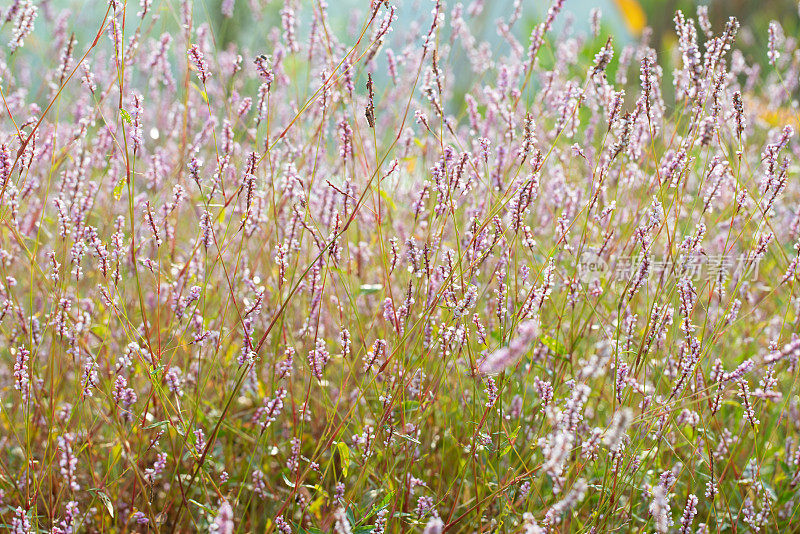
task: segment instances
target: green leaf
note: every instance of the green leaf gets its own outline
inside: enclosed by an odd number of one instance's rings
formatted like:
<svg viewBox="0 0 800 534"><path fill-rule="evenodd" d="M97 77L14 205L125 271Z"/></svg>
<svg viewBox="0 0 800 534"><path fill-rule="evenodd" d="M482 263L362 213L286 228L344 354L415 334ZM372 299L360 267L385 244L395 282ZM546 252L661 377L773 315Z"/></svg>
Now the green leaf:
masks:
<svg viewBox="0 0 800 534"><path fill-rule="evenodd" d="M406 440L410 442L419 445L423 444L420 441L414 438L407 434L400 434L398 437Z"/></svg>
<svg viewBox="0 0 800 534"><path fill-rule="evenodd" d="M101 500L105 506L111 517L114 518L114 511L111 500L104 492L96 488L92 488L88 491Z"/></svg>
<svg viewBox="0 0 800 534"><path fill-rule="evenodd" d="M359 294L373 294L378 292L383 288L382 284L362 284L359 289Z"/></svg>
<svg viewBox="0 0 800 534"><path fill-rule="evenodd" d="M345 443L340 441L336 446L339 453L342 472L344 477L348 477L350 462L350 451L348 447Z"/></svg>
<svg viewBox="0 0 800 534"><path fill-rule="evenodd" d="M543 344L546 346L556 354L561 355L566 354L566 349L564 345L560 342L554 339L546 334L541 334L540 338Z"/></svg>
<svg viewBox="0 0 800 534"><path fill-rule="evenodd" d="M113 192L113 196L115 200L120 200L125 185L125 181L124 177L123 177L114 188Z"/></svg>
<svg viewBox="0 0 800 534"><path fill-rule="evenodd" d="M111 336L111 330L105 325L99 324L91 326L91 331L96 334L99 338L103 339L107 338Z"/></svg>
<svg viewBox="0 0 800 534"><path fill-rule="evenodd" d="M387 493L383 499L377 509L381 509L386 507L391 501L391 500L394 496L395 491L390 491L392 492Z"/></svg>
<svg viewBox="0 0 800 534"><path fill-rule="evenodd" d="M165 426L169 424L169 421L163 420L165 421L160 421L149 425L144 427L143 429L146 430L159 427Z"/></svg>
<svg viewBox="0 0 800 534"><path fill-rule="evenodd" d="M512 448L517 435L521 427L517 427L508 438L508 445L500 452L500 457L502 457L509 453Z"/></svg>
<svg viewBox="0 0 800 534"><path fill-rule="evenodd" d="M132 118L129 112L122 108L120 108L120 114L123 120L129 124L132 124Z"/></svg>
<svg viewBox="0 0 800 534"><path fill-rule="evenodd" d="M384 189L380 191L380 196L387 202L392 210L396 210L396 206L393 200Z"/></svg>
<svg viewBox="0 0 800 534"><path fill-rule="evenodd" d="M368 515L364 518L365 520L370 518L382 509L386 507L394 496L394 491L389 491L379 503L374 503Z"/></svg>
<svg viewBox="0 0 800 534"><path fill-rule="evenodd" d="M215 513L215 510L214 510L203 504L195 500L191 499L190 498L188 502L189 502L199 507L208 513Z"/></svg>
<svg viewBox="0 0 800 534"><path fill-rule="evenodd" d="M401 406L404 412L408 412L415 411L420 408L420 402L418 401L410 400L408 401L404 401Z"/></svg>

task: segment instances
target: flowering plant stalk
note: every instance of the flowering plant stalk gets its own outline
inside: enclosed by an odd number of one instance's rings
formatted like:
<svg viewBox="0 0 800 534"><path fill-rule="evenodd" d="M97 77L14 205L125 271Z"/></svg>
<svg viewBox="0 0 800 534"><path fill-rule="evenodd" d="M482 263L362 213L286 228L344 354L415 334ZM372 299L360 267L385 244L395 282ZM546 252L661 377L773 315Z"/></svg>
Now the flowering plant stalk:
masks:
<svg viewBox="0 0 800 534"><path fill-rule="evenodd" d="M766 31L764 57L748 57L736 47L741 24L733 17L716 29L704 9L675 15L675 63L653 48L647 31L630 43L609 34L597 9L588 14L590 34L573 31L560 0L529 28L525 2L509 0L488 41L482 33L490 3L423 1L413 24L398 24L414 8L371 0L341 32L325 1L284 0L271 15L261 0L219 3L222 24L245 12L260 35L254 47L218 41L219 26L192 0L121 2L57 14L50 3L13 0L0 10L0 112L0 518L14 532L372 532L657 532L790 531L800 520L800 401L798 397L800 244L797 113L800 49L775 20Z"/></svg>

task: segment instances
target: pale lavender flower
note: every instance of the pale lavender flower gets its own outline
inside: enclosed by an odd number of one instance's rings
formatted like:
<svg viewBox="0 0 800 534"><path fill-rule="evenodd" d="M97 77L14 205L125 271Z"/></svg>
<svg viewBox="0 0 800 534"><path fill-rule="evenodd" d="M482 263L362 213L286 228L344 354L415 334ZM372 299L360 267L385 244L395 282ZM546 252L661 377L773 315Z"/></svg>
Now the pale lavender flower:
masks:
<svg viewBox="0 0 800 534"><path fill-rule="evenodd" d="M209 529L210 532L217 534L233 534L235 526L234 521L234 515L233 510L230 504L227 500L222 500L215 518Z"/></svg>
<svg viewBox="0 0 800 534"><path fill-rule="evenodd" d="M16 507L14 516L11 521L11 530L12 534L35 534L33 529L27 512L20 507Z"/></svg>
<svg viewBox="0 0 800 534"><path fill-rule="evenodd" d="M292 4L292 0L285 0L284 5L280 12L281 19L281 23L283 30L283 36L289 52L297 52L301 49L296 37L296 15L295 10Z"/></svg>
<svg viewBox="0 0 800 534"><path fill-rule="evenodd" d="M444 527L444 523L441 518L437 516L432 516L428 521L425 526L423 530L423 534L442 534Z"/></svg>
<svg viewBox="0 0 800 534"><path fill-rule="evenodd" d="M344 509L340 507L335 510L334 515L335 520L334 527L334 532L337 534L353 534L352 527Z"/></svg>
<svg viewBox="0 0 800 534"><path fill-rule="evenodd" d="M22 0L18 6L16 6L17 14L13 27L12 34L12 38L8 44L11 53L24 44L24 40L30 35L33 30L33 23L38 13L38 9L31 0Z"/></svg>
<svg viewBox="0 0 800 534"><path fill-rule="evenodd" d="M262 431L269 427L277 418L280 414L283 408L284 402L287 392L285 388L280 387L276 390L274 398L265 398L263 406L254 412L253 421L259 421Z"/></svg>
<svg viewBox="0 0 800 534"><path fill-rule="evenodd" d="M770 65L774 67L780 55L778 48L783 40L783 32L780 24L776 21L771 21L768 28L768 51L767 55Z"/></svg>
<svg viewBox="0 0 800 534"><path fill-rule="evenodd" d="M129 421L133 420L133 414L130 409L132 405L136 402L138 397L133 389L129 387L127 379L123 375L118 375L115 381L113 395L113 397L121 412L124 420Z"/></svg>
<svg viewBox="0 0 800 534"><path fill-rule="evenodd" d="M153 484L155 480L159 477L166 467L167 460L168 456L166 452L158 453L157 457L152 467L146 468L144 471L144 480L150 484Z"/></svg>
<svg viewBox="0 0 800 534"><path fill-rule="evenodd" d="M745 418L749 423L752 428L754 428L759 425L759 421L756 417L748 382L743 379L739 380L740 391L740 395L744 409Z"/></svg>
<svg viewBox="0 0 800 534"><path fill-rule="evenodd" d="M203 53L197 44L192 44L188 51L189 59L195 68L196 71L201 82L205 85L211 75L208 64L205 59Z"/></svg>
<svg viewBox="0 0 800 534"><path fill-rule="evenodd" d="M344 164L347 164L348 159L352 158L353 152L352 138L353 134L352 130L346 118L343 118L339 123L339 135L340 141L339 154Z"/></svg>
<svg viewBox="0 0 800 534"><path fill-rule="evenodd" d="M14 380L14 389L20 391L23 406L26 406L30 400L31 390L29 369L28 367L30 352L23 347L16 348L16 356L13 370Z"/></svg>
<svg viewBox="0 0 800 534"><path fill-rule="evenodd" d="M517 335L509 342L508 346L499 348L492 352L478 365L478 370L483 374L494 374L499 373L517 362L523 355L530 345L539 334L540 328L538 319L531 319L520 324L517 329Z"/></svg>
<svg viewBox="0 0 800 534"><path fill-rule="evenodd" d="M698 498L694 494L690 494L680 521L681 522L681 526L679 530L679 534L692 534L692 524L697 513Z"/></svg>
<svg viewBox="0 0 800 534"><path fill-rule="evenodd" d="M80 486L77 481L76 475L77 459L73 453L72 444L74 440L74 436L68 433L58 437L58 446L61 451L59 463L61 473L71 490L76 491L80 491Z"/></svg>
<svg viewBox="0 0 800 534"><path fill-rule="evenodd" d="M561 515L567 511L573 508L583 500L588 489L588 485L584 479L578 479L565 497L559 501L548 510L545 517L546 524L556 524Z"/></svg>
<svg viewBox="0 0 800 534"><path fill-rule="evenodd" d="M271 59L269 56L263 54L256 57L254 61L255 66L258 73L268 88L269 88L274 80L274 74L272 70Z"/></svg>
<svg viewBox="0 0 800 534"><path fill-rule="evenodd" d="M658 484L652 491L653 498L649 506L649 510L654 520L656 531L660 534L666 534L673 523L670 510L668 490L663 484Z"/></svg>
<svg viewBox="0 0 800 534"><path fill-rule="evenodd" d="M625 434L633 419L633 411L629 408L622 408L614 413L611 424L603 438L604 443L608 446L611 451L616 451L620 445Z"/></svg>
<svg viewBox="0 0 800 534"><path fill-rule="evenodd" d="M235 0L223 0L221 4L221 12L224 17L229 18L233 16L234 9L235 5Z"/></svg>
<svg viewBox="0 0 800 534"><path fill-rule="evenodd" d="M277 516L275 519L275 524L277 529L280 534L292 534L292 530L290 525L286 522L282 516Z"/></svg>
<svg viewBox="0 0 800 534"><path fill-rule="evenodd" d="M152 5L152 0L140 0L140 5L141 11L138 12L137 15L139 18L143 18L149 11Z"/></svg>
<svg viewBox="0 0 800 534"><path fill-rule="evenodd" d="M593 37L598 37L600 33L600 29L602 20L602 11L598 8L591 8L589 15L591 32Z"/></svg>
<svg viewBox="0 0 800 534"><path fill-rule="evenodd" d="M325 343L322 339L318 339L315 348L310 351L308 357L309 364L313 376L319 380L322 380L322 376L324 368L330 358L330 356Z"/></svg>
<svg viewBox="0 0 800 534"><path fill-rule="evenodd" d="M131 134L131 138L133 142L133 149L134 153L138 152L141 146L143 140L142 131L142 115L143 111L142 102L142 95L136 91L131 92L131 107L133 112L132 119L132 124L133 128Z"/></svg>

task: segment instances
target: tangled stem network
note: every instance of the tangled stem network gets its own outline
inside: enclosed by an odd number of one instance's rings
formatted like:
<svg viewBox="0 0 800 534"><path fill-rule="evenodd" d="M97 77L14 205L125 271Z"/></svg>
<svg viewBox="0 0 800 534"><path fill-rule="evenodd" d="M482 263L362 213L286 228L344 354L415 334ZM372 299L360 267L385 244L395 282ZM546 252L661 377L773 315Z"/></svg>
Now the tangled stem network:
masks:
<svg viewBox="0 0 800 534"><path fill-rule="evenodd" d="M777 20L764 27L760 57L736 47L740 24L733 16L716 28L706 8L675 14L675 60L652 47L648 30L635 42L608 32L598 9L586 14L588 35L572 30L559 0L538 19L522 1L510 0L493 27L489 2L366 2L344 26L324 1L223 1L202 6L189 0L122 2L57 13L55 3L12 0L0 11L0 220L0 516L12 532L338 532L655 532L792 531L800 521L800 400L798 396L800 244L797 113L800 49Z"/></svg>

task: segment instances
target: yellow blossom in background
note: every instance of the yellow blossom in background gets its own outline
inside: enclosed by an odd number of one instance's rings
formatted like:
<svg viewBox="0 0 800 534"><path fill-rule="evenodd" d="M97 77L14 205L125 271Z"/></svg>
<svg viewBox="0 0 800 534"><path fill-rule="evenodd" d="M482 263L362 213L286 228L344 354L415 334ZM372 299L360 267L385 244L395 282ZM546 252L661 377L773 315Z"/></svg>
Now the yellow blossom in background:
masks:
<svg viewBox="0 0 800 534"><path fill-rule="evenodd" d="M646 25L646 15L639 1L637 0L613 0L620 13L627 27L631 34L638 37L642 32Z"/></svg>
<svg viewBox="0 0 800 534"><path fill-rule="evenodd" d="M800 128L800 111L789 106L784 106L776 107L764 98L750 98L747 103L749 108L754 111L757 118L771 127L782 127L786 125L791 125L796 129Z"/></svg>

